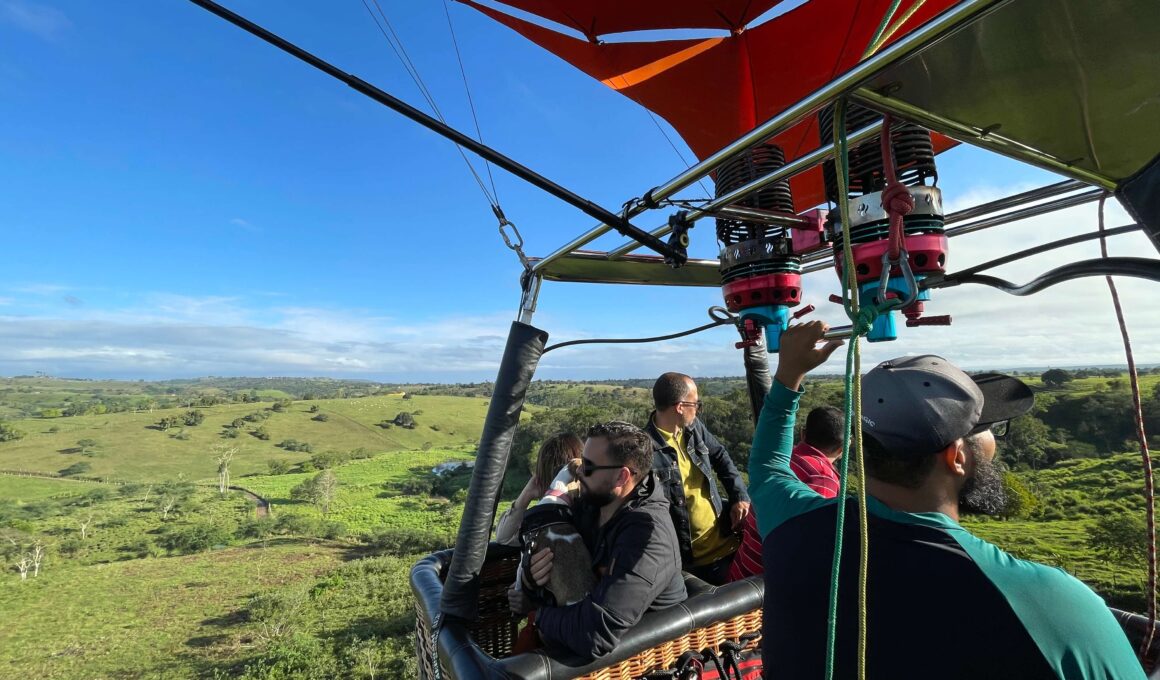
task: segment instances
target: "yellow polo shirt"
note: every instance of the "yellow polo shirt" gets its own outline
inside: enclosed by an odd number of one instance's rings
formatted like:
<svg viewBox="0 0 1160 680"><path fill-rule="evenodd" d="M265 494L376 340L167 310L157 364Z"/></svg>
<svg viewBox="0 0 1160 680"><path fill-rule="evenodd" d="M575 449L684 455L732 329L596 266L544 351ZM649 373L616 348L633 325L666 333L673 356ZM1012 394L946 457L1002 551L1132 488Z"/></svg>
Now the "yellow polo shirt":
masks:
<svg viewBox="0 0 1160 680"><path fill-rule="evenodd" d="M686 433L679 427L676 433L667 432L658 427L657 429L667 445L673 447L677 453L677 462L682 481L690 524L691 546L693 557L693 566L703 566L717 561L735 552L738 544L736 537L723 535L717 526L717 522L711 498L710 481L692 461L686 450Z"/></svg>

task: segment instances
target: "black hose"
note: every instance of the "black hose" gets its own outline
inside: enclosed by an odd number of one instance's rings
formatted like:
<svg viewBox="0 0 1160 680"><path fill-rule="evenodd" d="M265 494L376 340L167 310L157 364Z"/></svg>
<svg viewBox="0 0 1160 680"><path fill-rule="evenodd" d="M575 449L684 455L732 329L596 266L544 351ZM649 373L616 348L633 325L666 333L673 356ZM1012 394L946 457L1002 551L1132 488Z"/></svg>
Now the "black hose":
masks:
<svg viewBox="0 0 1160 680"><path fill-rule="evenodd" d="M1062 247L1100 238L1104 236L1114 236L1141 230L1142 226L1136 223L1100 232L1094 232L1082 234L1058 240L1013 253L954 273L945 277L946 279L970 276L979 272L999 266L1044 252Z"/></svg>
<svg viewBox="0 0 1160 680"><path fill-rule="evenodd" d="M733 325L735 321L726 319L714 321L708 324L691 329L667 335L643 338L600 338L576 340L559 343L547 347L542 351L546 353L556 349L568 346L586 344L626 344L645 343L663 341L683 337L724 325Z"/></svg>
<svg viewBox="0 0 1160 680"><path fill-rule="evenodd" d="M990 286L1012 295L1021 296L1030 295L1060 283L1075 279L1093 276L1123 276L1145 279L1160 282L1160 260L1124 257L1078 261L1053 269L1025 284L1019 285L997 277L978 274L967 275L955 274L934 282L929 288L938 288L971 283Z"/></svg>

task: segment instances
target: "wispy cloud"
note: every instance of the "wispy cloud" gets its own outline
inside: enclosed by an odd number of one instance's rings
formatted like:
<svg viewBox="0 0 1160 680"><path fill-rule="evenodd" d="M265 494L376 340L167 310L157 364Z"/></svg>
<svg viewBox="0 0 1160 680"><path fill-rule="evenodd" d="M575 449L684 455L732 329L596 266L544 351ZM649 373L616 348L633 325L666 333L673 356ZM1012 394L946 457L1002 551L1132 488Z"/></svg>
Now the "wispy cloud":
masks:
<svg viewBox="0 0 1160 680"><path fill-rule="evenodd" d="M229 220L229 223L246 231L255 232L261 231L260 229L247 220L240 217L234 217Z"/></svg>
<svg viewBox="0 0 1160 680"><path fill-rule="evenodd" d="M0 23L9 24L49 42L59 42L72 27L72 23L62 11L48 5L18 0L0 0Z"/></svg>
<svg viewBox="0 0 1160 680"><path fill-rule="evenodd" d="M41 296L54 296L66 291L72 290L72 287L66 285L51 283L27 283L12 286L7 289L12 292L22 293Z"/></svg>
<svg viewBox="0 0 1160 680"><path fill-rule="evenodd" d="M494 379L512 317L505 304L454 315L405 315L396 310L290 305L277 290L201 296L161 292L111 295L52 283L12 286L13 296L0 299L0 374L44 373L90 377L177 377L207 375L327 375L403 381L462 381ZM966 285L934 292L927 312L954 316L952 327L900 328L899 341L863 345L864 367L904 354L939 353L969 369L1124 363L1122 350L1103 278L1089 278L1061 284L1031 297L1015 297L984 286ZM740 375L741 354L732 348L737 336L731 328L721 328L660 345L579 345L545 355L536 374L544 378L648 377L671 369L698 375ZM951 240L951 270L973 265L1027 246L1095 229L1095 206L1086 206ZM544 306L535 321L552 334L552 342L586 337L652 335L702 323L700 314L651 314L652 322L613 323L597 303L560 309ZM1125 278L1119 283L1140 364L1160 362L1160 320L1155 283ZM1098 246L1092 241L1000 267L989 273L1023 283L1063 263L1098 256ZM832 270L806 276L804 297L820 307L812 316L836 325L847 323L839 306L823 302L838 286ZM1142 234L1112 239L1112 255L1156 256L1154 248ZM43 296L61 296L63 292L87 298L84 306L36 306ZM1130 221L1119 207L1109 203L1107 224L1114 227ZM626 289L623 304L647 307L638 289ZM1012 194L1015 190L978 189L971 200ZM845 354L841 350L824 370L839 374ZM33 297L30 304L16 292Z"/></svg>

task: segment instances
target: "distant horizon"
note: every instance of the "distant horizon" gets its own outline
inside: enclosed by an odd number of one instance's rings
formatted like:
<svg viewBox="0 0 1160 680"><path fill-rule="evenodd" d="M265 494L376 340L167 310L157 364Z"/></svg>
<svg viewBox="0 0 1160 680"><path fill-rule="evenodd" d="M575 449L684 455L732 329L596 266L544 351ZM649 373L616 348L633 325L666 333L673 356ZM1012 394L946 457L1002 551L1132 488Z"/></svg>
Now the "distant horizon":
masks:
<svg viewBox="0 0 1160 680"><path fill-rule="evenodd" d="M412 380L393 380L357 377L338 377L331 375L224 375L179 376L161 378L96 376L90 377L42 374L17 374L4 376L0 379L42 379L71 380L89 382L149 382L156 383L221 379L236 380L331 380L340 382L363 383L385 385L470 385L494 382L494 378L471 380L430 381ZM1093 369L1110 369L1128 371L1126 364L1088 364L1025 366L962 366L965 371L996 370L1018 373L1033 373L1056 369L1074 370ZM532 382L561 382L582 383L644 381L653 380L657 376L640 376L636 377L576 378L546 377L534 377ZM744 374L726 375L692 375L696 379L745 379ZM813 374L817 377L843 377L843 373L826 372ZM1137 369L1149 369L1160 367L1160 363L1137 364Z"/></svg>

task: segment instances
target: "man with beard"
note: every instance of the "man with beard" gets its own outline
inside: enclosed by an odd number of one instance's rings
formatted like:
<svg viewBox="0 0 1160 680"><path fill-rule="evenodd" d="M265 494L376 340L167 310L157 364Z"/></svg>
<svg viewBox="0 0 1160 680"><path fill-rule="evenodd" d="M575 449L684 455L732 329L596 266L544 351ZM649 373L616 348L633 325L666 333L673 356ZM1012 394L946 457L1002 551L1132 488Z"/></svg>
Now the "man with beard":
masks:
<svg viewBox="0 0 1160 680"><path fill-rule="evenodd" d="M869 372L862 381L862 418L869 516L866 612L859 612L859 527L856 504L849 503L840 568L833 678L857 675L860 615L866 622L866 678L916 678L1144 678L1144 674L1119 626L1098 596L1064 571L1017 559L967 532L958 522L961 510L997 511L1003 508L1002 479L994 463L995 441L991 428L1029 411L1034 396L1021 381L994 373L971 377L937 355L925 355L886 361ZM789 466L797 404L806 373L824 362L842 342L833 340L818 348L827 328L821 321L794 326L782 334L778 370L759 419L749 462L750 490L764 543L765 591L763 650L765 659L775 659L779 678L824 678L837 499L824 499L795 477Z"/></svg>
<svg viewBox="0 0 1160 680"><path fill-rule="evenodd" d="M592 567L598 579L595 588L584 600L564 607L540 607L533 618L540 637L550 649L564 649L585 657L599 657L611 652L624 632L637 624L646 611L671 606L684 600L687 594L680 568L680 553L665 494L651 468L653 457L652 444L647 433L628 423L612 422L591 427L584 445L580 475L581 492L572 509L574 525L592 556ZM553 552L546 547L532 555L527 576L539 586L547 586L553 567ZM522 589L509 590L509 605L516 614L526 613L532 606Z"/></svg>

